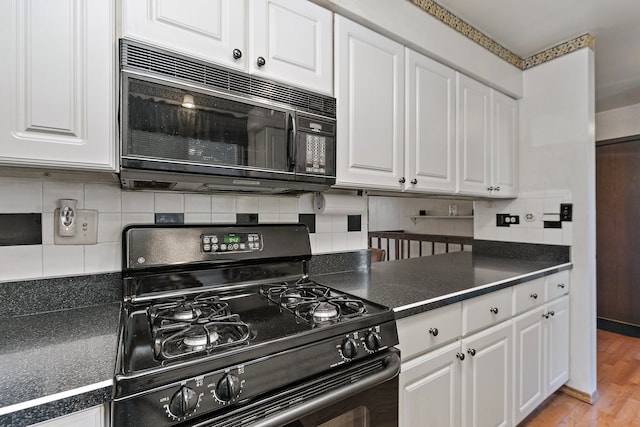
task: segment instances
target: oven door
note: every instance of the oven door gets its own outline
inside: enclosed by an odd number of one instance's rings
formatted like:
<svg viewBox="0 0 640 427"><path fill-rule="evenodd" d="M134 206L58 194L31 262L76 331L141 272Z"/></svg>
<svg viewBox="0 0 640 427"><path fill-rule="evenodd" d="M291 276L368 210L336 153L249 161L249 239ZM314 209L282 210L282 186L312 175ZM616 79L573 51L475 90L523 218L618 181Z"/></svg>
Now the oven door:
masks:
<svg viewBox="0 0 640 427"><path fill-rule="evenodd" d="M399 351L393 348L377 354L363 362L334 371L322 376L274 393L216 418L191 424L195 427L236 427L240 426L265 427L398 427L398 375L400 371L400 358Z"/></svg>

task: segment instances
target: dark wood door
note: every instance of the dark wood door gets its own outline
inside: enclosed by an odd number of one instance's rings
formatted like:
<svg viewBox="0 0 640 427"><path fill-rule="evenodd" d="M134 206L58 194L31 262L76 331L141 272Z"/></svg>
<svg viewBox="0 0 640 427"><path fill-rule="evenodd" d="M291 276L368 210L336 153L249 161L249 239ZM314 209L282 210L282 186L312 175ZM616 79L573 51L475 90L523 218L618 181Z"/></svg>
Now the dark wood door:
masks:
<svg viewBox="0 0 640 427"><path fill-rule="evenodd" d="M597 312L598 318L630 325L640 326L640 136L614 140L598 142L596 148L597 279Z"/></svg>

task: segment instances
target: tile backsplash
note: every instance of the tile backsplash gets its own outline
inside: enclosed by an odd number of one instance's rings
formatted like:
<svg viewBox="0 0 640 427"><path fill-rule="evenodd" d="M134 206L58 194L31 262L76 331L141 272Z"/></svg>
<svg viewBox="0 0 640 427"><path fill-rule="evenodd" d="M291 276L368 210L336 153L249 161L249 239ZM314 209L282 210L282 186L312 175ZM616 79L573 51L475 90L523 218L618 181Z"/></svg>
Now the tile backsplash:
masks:
<svg viewBox="0 0 640 427"><path fill-rule="evenodd" d="M561 222L561 228L544 228L544 220L559 218L561 203L572 203L572 196L570 191L543 191L539 192L521 192L519 198L514 200L504 200L478 201L474 202L474 239L559 245L572 245L572 222ZM496 214L519 215L519 224L512 224L508 227L496 227Z"/></svg>
<svg viewBox="0 0 640 427"><path fill-rule="evenodd" d="M46 180L0 177L0 213L42 214L42 244L0 246L0 281L5 281L95 273L119 271L121 267L121 231L127 224L153 224L156 218L183 218L184 223L235 223L239 218L256 220L260 223L298 223L302 214L306 220L313 218L315 222L315 230L310 236L312 253L325 253L364 249L367 245L367 211L362 211L360 231L347 231L354 228L354 218L350 228L347 215L322 215L314 213L311 193L299 197L289 196L207 195L160 192L136 192L122 191L116 183L111 184L82 182L54 182ZM57 200L63 198L78 199L77 209L92 209L98 211L98 243L94 245L54 245L54 211L57 206Z"/></svg>

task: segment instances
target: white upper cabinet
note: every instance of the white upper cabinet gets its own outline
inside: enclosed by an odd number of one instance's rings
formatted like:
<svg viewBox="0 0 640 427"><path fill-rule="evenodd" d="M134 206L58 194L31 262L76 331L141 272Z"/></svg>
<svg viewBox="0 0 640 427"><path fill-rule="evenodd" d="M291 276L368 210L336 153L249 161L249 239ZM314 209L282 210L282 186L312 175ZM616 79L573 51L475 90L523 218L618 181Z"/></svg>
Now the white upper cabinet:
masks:
<svg viewBox="0 0 640 427"><path fill-rule="evenodd" d="M466 195L474 195L500 198L517 197L517 160L518 110L516 101L462 74L458 74L457 105L458 193Z"/></svg>
<svg viewBox="0 0 640 427"><path fill-rule="evenodd" d="M360 188L376 188L402 190L404 180L403 175L404 119L404 50L403 46L369 29L340 16L335 16L335 41L337 117L337 185Z"/></svg>
<svg viewBox="0 0 640 427"><path fill-rule="evenodd" d="M291 84L328 94L333 94L333 36L332 13L328 10L307 1L293 0L252 0L250 10L250 44L249 72L269 78L282 80Z"/></svg>
<svg viewBox="0 0 640 427"><path fill-rule="evenodd" d="M114 171L116 167L114 120L115 68L114 17L115 7L113 1L88 2L81 0L5 0L0 3L0 25L3 29L3 36L0 42L0 78L0 163L16 165Z"/></svg>
<svg viewBox="0 0 640 427"><path fill-rule="evenodd" d="M332 94L333 88L332 31L332 12L310 2L299 0L252 0L248 3L244 0L122 0L122 37L139 40L163 47L194 57L322 93Z"/></svg>
<svg viewBox="0 0 640 427"><path fill-rule="evenodd" d="M518 106L517 101L492 89L491 94L492 121L492 136L491 161L492 183L493 189L491 193L492 197L517 197L517 178L516 167L517 163L518 117Z"/></svg>
<svg viewBox="0 0 640 427"><path fill-rule="evenodd" d="M246 28L246 0L122 0L122 36L147 42L195 57L239 69L246 69L248 64Z"/></svg>
<svg viewBox="0 0 640 427"><path fill-rule="evenodd" d="M452 193L456 191L455 121L456 74L454 70L407 48L406 53L406 126L405 167L406 179L405 186L406 190Z"/></svg>
<svg viewBox="0 0 640 427"><path fill-rule="evenodd" d="M458 74L457 85L457 144L458 170L457 191L462 194L481 195L489 195L490 177L489 161L490 139L490 88L462 74Z"/></svg>

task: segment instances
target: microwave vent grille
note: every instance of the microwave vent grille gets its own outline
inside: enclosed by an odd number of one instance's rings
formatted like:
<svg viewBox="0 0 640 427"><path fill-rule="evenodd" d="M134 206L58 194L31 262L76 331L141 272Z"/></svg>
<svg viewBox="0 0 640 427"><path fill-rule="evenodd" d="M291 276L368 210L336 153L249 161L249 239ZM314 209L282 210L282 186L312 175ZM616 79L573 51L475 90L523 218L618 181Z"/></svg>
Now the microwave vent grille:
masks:
<svg viewBox="0 0 640 427"><path fill-rule="evenodd" d="M335 98L314 93L219 67L212 64L191 59L153 47L123 39L120 46L120 59L121 67L175 78L206 87L262 98L268 100L287 104L300 110L334 118L336 117L336 102Z"/></svg>

